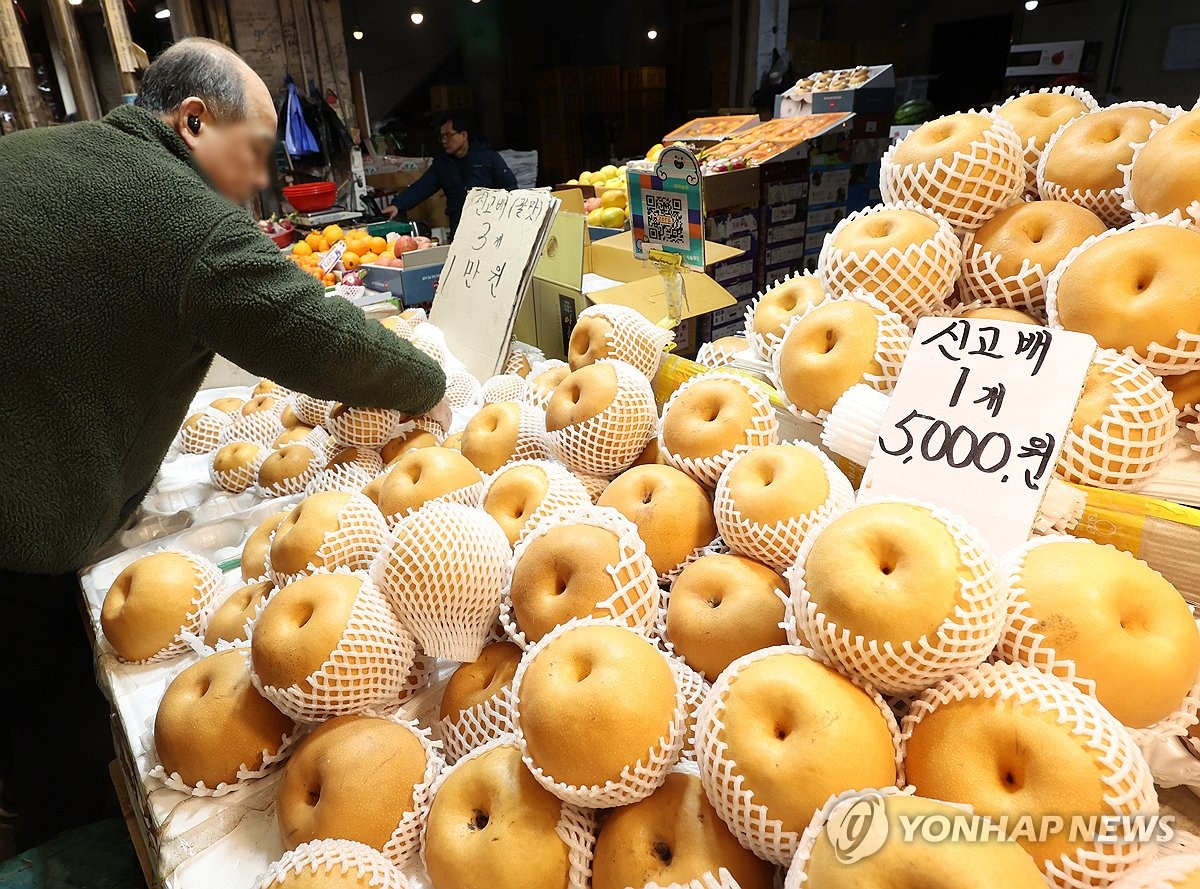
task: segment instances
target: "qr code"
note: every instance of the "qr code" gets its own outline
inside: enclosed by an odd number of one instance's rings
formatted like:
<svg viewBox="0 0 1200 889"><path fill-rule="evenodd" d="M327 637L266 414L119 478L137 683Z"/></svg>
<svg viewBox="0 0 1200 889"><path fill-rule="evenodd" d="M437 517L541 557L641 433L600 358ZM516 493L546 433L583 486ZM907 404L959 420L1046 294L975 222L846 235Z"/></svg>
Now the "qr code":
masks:
<svg viewBox="0 0 1200 889"><path fill-rule="evenodd" d="M681 247L689 247L690 240L687 230L687 205L684 195L658 192L646 192L645 197L645 214L646 236L648 241L665 245Z"/></svg>

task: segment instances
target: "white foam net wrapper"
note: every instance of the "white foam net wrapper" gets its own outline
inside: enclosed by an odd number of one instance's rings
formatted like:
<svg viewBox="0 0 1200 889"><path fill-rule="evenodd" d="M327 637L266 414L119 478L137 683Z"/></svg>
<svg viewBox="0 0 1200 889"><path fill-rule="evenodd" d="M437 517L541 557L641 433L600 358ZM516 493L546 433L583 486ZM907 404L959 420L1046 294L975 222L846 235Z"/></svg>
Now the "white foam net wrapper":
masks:
<svg viewBox="0 0 1200 889"><path fill-rule="evenodd" d="M736 659L716 680L700 706L695 729L695 744L701 779L708 799L740 844L759 857L778 865L786 866L795 856L802 834L788 829L778 820L771 817L768 808L756 801L754 793L738 770L724 737L726 703L731 684L741 670L764 659L781 654L800 655L821 661L814 652L801 646L785 645L763 649ZM871 698L879 709L888 728L895 750L897 772L901 769L900 731L891 709L879 694L852 676L847 678Z"/></svg>
<svg viewBox="0 0 1200 889"><path fill-rule="evenodd" d="M664 353L674 340L674 333L656 325L635 309L621 305L601 304L589 307L579 314L579 320L590 317L599 317L608 321L612 329L607 339L608 357L626 362L635 368L645 377L652 378L656 375Z"/></svg>
<svg viewBox="0 0 1200 889"><path fill-rule="evenodd" d="M518 460L540 460L549 457L549 447L545 425L545 415L543 410L521 402L516 445L512 455L505 465Z"/></svg>
<svg viewBox="0 0 1200 889"><path fill-rule="evenodd" d="M520 402L525 400L525 394L528 388L528 383L526 379L516 374L501 374L490 378L482 384L481 389L482 399L485 404L501 402Z"/></svg>
<svg viewBox="0 0 1200 889"><path fill-rule="evenodd" d="M702 674L693 670L679 657L673 658L677 677L681 684L687 708L686 734L681 755L681 763L695 764L696 759L696 724L700 707L710 690L710 685L705 680Z"/></svg>
<svg viewBox="0 0 1200 889"><path fill-rule="evenodd" d="M1006 663L988 663L958 674L929 689L914 701L902 724L902 753L906 753L909 742L925 717L942 706L969 699L987 699L995 702L997 707L1036 704L1040 713L1048 714L1061 729L1070 734L1095 761L1103 790L1103 804L1111 815L1157 814L1158 802L1149 767L1128 731L1094 699L1055 677L1032 668ZM1151 842L1081 842L1073 854L1038 862L1049 884L1060 889L1080 889L1108 885L1128 870L1154 858L1157 850ZM990 813L976 802L975 814L987 817ZM919 785L915 792L925 793Z"/></svg>
<svg viewBox="0 0 1200 889"><path fill-rule="evenodd" d="M761 446L775 444L778 439L778 419L766 389L744 376L725 371L710 371L690 378L675 390L664 408L658 435L660 452L668 465L680 470L706 488L712 489L726 466L739 454ZM663 430L673 410L683 411L690 391L700 384L720 380L738 387L750 399L752 412L749 426L744 429L744 438L733 447L714 455L693 457L672 452L665 441Z"/></svg>
<svg viewBox="0 0 1200 889"><path fill-rule="evenodd" d="M464 371L451 371L446 376L446 395L452 407L460 409L466 408L480 403L482 398L482 390L479 382L471 373Z"/></svg>
<svg viewBox="0 0 1200 889"><path fill-rule="evenodd" d="M604 570L615 586L614 593L594 606L593 615L649 634L656 626L660 597L658 578L636 525L613 508L588 505L563 506L532 527L516 545L507 571L500 611L500 621L510 639L523 650L528 650L532 644L517 623L512 588L513 573L528 549L554 529L566 525L587 525L608 530L618 537L619 561L606 565Z"/></svg>
<svg viewBox="0 0 1200 889"><path fill-rule="evenodd" d="M893 159L903 140L886 152L881 162L880 189L884 202L915 201L944 216L957 232L976 230L995 213L1020 199L1025 189L1024 152L1016 131L1008 121L985 110L978 113L990 118L991 122L981 135L964 150L956 151L950 159L938 158L931 164L899 165Z"/></svg>
<svg viewBox="0 0 1200 889"><path fill-rule="evenodd" d="M266 499L287 496L303 492L311 480L324 468L328 458L324 449L307 441L302 443L294 443L285 447L306 447L312 452L312 456L304 467L299 473L281 478L268 485L263 485L259 479L258 487L259 495Z"/></svg>
<svg viewBox="0 0 1200 889"><path fill-rule="evenodd" d="M959 553L961 585L952 612L942 619L935 632L896 645L890 640L867 639L835 624L814 600L806 583L804 562L824 527L836 520L836 516L808 537L798 553L796 565L787 572L798 634L824 659L848 674L858 676L887 695L905 695L918 692L942 679L983 662L996 646L1004 625L1009 592L997 582L995 555L978 531L955 513L927 504L895 498L882 498L858 504L857 509L880 504L903 504L923 508L951 535Z"/></svg>
<svg viewBox="0 0 1200 889"><path fill-rule="evenodd" d="M1174 341L1168 344L1153 342L1142 352L1129 345L1122 352L1160 375L1182 374L1200 368L1200 330L1188 330L1180 327ZM1143 227L1167 225L1181 227L1189 227L1178 215L1174 214L1166 218L1133 223L1092 236L1070 252L1056 267L1047 280L1047 308L1048 326L1054 328L1064 328L1058 309L1058 292L1062 278L1069 266L1085 251L1103 239Z"/></svg>
<svg viewBox="0 0 1200 889"><path fill-rule="evenodd" d="M439 719L437 723L438 732L443 741L447 762L455 763L487 744L513 732L511 685L500 692L453 715Z"/></svg>
<svg viewBox="0 0 1200 889"><path fill-rule="evenodd" d="M1025 257L1016 274L1004 275L998 270L1003 255L987 250L973 240L965 249L960 282L968 300L980 307L1001 307L1029 313L1039 318L1045 318L1046 281L1052 269L1046 269Z"/></svg>
<svg viewBox="0 0 1200 889"><path fill-rule="evenodd" d="M1177 412L1170 393L1156 375L1130 358L1110 350L1099 349L1093 361L1116 377L1112 399L1098 422L1086 426L1078 433L1068 430L1055 472L1067 481L1117 489L1134 485L1148 477L1171 452L1175 441Z"/></svg>
<svg viewBox="0 0 1200 889"><path fill-rule="evenodd" d="M826 418L821 433L822 444L831 451L861 466L865 466L872 453L890 401L890 396L864 383L860 383L847 390L838 400Z"/></svg>
<svg viewBox="0 0 1200 889"><path fill-rule="evenodd" d="M231 468L219 470L214 465L210 465L210 478L214 486L228 492L235 493L241 493L256 485L258 471L262 463L271 452L270 447L256 442L247 442L258 446L258 452L252 460L245 464ZM213 456L221 454L219 449Z"/></svg>
<svg viewBox="0 0 1200 889"><path fill-rule="evenodd" d="M854 491L848 479L819 448L807 442L796 440L780 444L807 450L818 459L824 470L829 489L828 496L820 506L808 513L790 516L781 521L765 523L746 518L739 509L729 483L730 475L741 460L754 451L740 454L731 461L718 480L714 495L714 514L720 536L733 552L752 558L778 570L791 567L802 544L811 531L827 519L848 509L854 502Z"/></svg>
<svg viewBox="0 0 1200 889"><path fill-rule="evenodd" d="M1142 865L1128 872L1120 879L1111 885L1110 889L1174 889L1179 886L1185 886L1195 881L1200 873L1200 853L1192 852L1188 854L1166 855L1156 860Z"/></svg>
<svg viewBox="0 0 1200 889"><path fill-rule="evenodd" d="M433 739L430 729L422 727L414 720L405 719L399 713L379 717L406 728L419 740L426 756L426 766L420 782L413 787L413 807L404 812L395 830L381 851L396 866L405 868L418 860L421 841L430 804L433 798L433 788L445 765L440 742Z"/></svg>
<svg viewBox="0 0 1200 889"><path fill-rule="evenodd" d="M347 408L337 416L332 415L337 405L330 406L323 424L338 442L345 445L377 449L381 447L394 437L403 420L397 411L377 408Z"/></svg>
<svg viewBox="0 0 1200 889"><path fill-rule="evenodd" d="M522 467L535 467L544 473L548 487L543 499L525 516L523 528L518 539L523 537L550 515L563 508L589 505L593 502L591 495L582 481L561 464L551 460L516 460L508 463L484 479L481 493L477 496L476 505L485 505L493 488L510 470Z"/></svg>
<svg viewBox="0 0 1200 889"><path fill-rule="evenodd" d="M772 332L761 334L755 330L754 319L764 297L773 290L790 281L805 278L816 278L816 274L810 271L800 272L796 271L784 276L760 292L751 302L744 313L744 335L757 357L769 362L774 351L781 341L783 335ZM698 359L698 363L706 363Z"/></svg>
<svg viewBox="0 0 1200 889"><path fill-rule="evenodd" d="M206 624L213 610L213 604L224 583L224 574L217 565L205 558L183 550L163 548L155 551L155 554L167 552L184 557L192 566L195 573L195 584L194 593L187 610L180 623L178 631L170 643L149 657L141 660L130 661L116 653L119 660L125 663L147 664L174 658L191 648L190 639L196 636L202 636L206 628Z"/></svg>
<svg viewBox="0 0 1200 889"><path fill-rule="evenodd" d="M616 371L617 391L611 403L592 418L559 430L544 432L550 453L575 473L610 477L631 467L658 429L657 407L649 379L627 362L603 359L596 364L608 364Z"/></svg>
<svg viewBox="0 0 1200 889"><path fill-rule="evenodd" d="M1010 590L1010 601L1007 621L996 652L1001 660L1039 669L1073 685L1089 696L1096 696L1095 680L1080 675L1074 661L1058 654L1052 645L1040 631L1041 621L1032 614L1032 607L1026 595L1023 578L1025 562L1031 552L1047 544L1069 542L1079 545L1102 546L1085 539L1059 535L1050 535L1032 540L1006 555L998 569L1001 584ZM1139 745L1150 744L1165 738L1185 736L1190 728L1200 722L1200 675L1175 710L1152 725L1143 728L1127 727Z"/></svg>
<svg viewBox="0 0 1200 889"><path fill-rule="evenodd" d="M255 687L282 712L297 721L309 723L320 722L335 716L351 715L374 709L383 711L395 705L405 692L416 654L415 641L401 623L382 594L364 573L354 573L362 582L344 630L337 644L319 669L307 677L303 685L295 684L282 688L265 686L252 668L251 675ZM335 573L352 573L339 568Z"/></svg>
<svg viewBox="0 0 1200 889"><path fill-rule="evenodd" d="M587 808L610 808L627 805L647 797L664 782L670 769L679 759L685 742L688 707L684 692L686 681L680 674L678 661L659 651L671 669L675 682L675 705L668 731L646 753L645 757L627 765L617 778L607 780L603 785L581 786L560 782L537 765L530 753L526 737L521 724L521 684L530 664L553 642L575 629L588 626L614 626L613 620L602 618L585 618L570 621L556 628L526 650L517 669L512 685L514 702L513 719L524 763L539 783L564 802ZM654 644L644 633L623 627L647 640L647 644ZM607 743L605 738L595 738L597 744Z"/></svg>
<svg viewBox="0 0 1200 889"><path fill-rule="evenodd" d="M1038 199L1037 175L1038 165L1045 146L1039 148L1036 144L1034 137L1030 136L1023 145L1023 164L1025 172L1025 195L1033 199ZM1085 112L1096 110L1098 104L1090 92L1078 86L1055 86L1034 91L1025 91L1013 98L1021 98L1035 93L1054 94L1069 96L1077 99L1085 105ZM1003 103L999 103L991 111L996 112Z"/></svg>
<svg viewBox="0 0 1200 889"><path fill-rule="evenodd" d="M589 495L593 504L597 503L599 499L610 483L610 479L603 476L597 476L584 473L574 473L577 479L583 484Z"/></svg>
<svg viewBox="0 0 1200 889"><path fill-rule="evenodd" d="M740 350L735 344L715 342L710 342L701 345L697 352L696 362L712 369L718 369L729 365Z"/></svg>
<svg viewBox="0 0 1200 889"><path fill-rule="evenodd" d="M447 351L444 336L438 328L427 322L421 322L414 329L410 341L415 348L432 358L440 365L445 366Z"/></svg>
<svg viewBox="0 0 1200 889"><path fill-rule="evenodd" d="M772 376L779 394L789 412L800 418L821 423L829 413L824 411L814 415L794 404L786 391L782 375L782 362L789 338L799 327L802 321L818 309L839 302L851 300L867 304L876 311L877 329L873 361L880 369L879 373L868 371L863 374L860 382L880 392L892 392L911 341L911 332L903 318L890 310L884 303L859 289L843 297L826 297L790 321L777 348L772 353Z"/></svg>
<svg viewBox="0 0 1200 889"><path fill-rule="evenodd" d="M334 491L347 492L358 492L378 474L367 469L357 461L351 463L328 466L315 474L305 487L305 494L310 496L313 494Z"/></svg>
<svg viewBox="0 0 1200 889"><path fill-rule="evenodd" d="M1151 134L1147 141L1134 144L1131 163L1119 165L1124 178L1120 191L1122 199L1122 206L1131 216L1134 221L1153 221L1164 217L1155 212L1147 212L1139 209L1132 195L1132 181L1141 152L1155 135L1167 125L1156 121L1151 121ZM1195 226L1200 226L1200 194L1194 199L1189 201L1186 206L1177 207L1172 211Z"/></svg>
<svg viewBox="0 0 1200 889"><path fill-rule="evenodd" d="M412 889L412 883L379 851L363 844L346 840L322 839L303 844L288 852L270 866L256 885L261 889L268 889L293 882L299 876L337 875L356 880L373 889Z"/></svg>
<svg viewBox="0 0 1200 889"><path fill-rule="evenodd" d="M540 409L544 410L554 392L555 387L551 385L549 380L538 380L543 374L561 368L568 368L567 362L556 359L548 359L534 364L526 380L527 384L523 398L524 402Z"/></svg>
<svg viewBox="0 0 1200 889"><path fill-rule="evenodd" d="M865 290L902 318L907 325L914 326L920 318L944 309L953 293L962 261L962 248L958 237L948 221L922 204L912 201L897 201L855 211L844 219L825 237L819 258L818 272L825 290L837 297L849 296L860 290ZM920 214L938 223L938 231L929 240L910 244L903 249L893 246L884 251L850 252L835 246L836 239L847 226L878 211L903 209Z"/></svg>
<svg viewBox="0 0 1200 889"><path fill-rule="evenodd" d="M314 398L298 392L292 399L293 411L299 419L307 425L313 427L324 426L328 410L333 402Z"/></svg>
<svg viewBox="0 0 1200 889"><path fill-rule="evenodd" d="M852 804L867 794L876 795L880 797L905 796L913 796L913 788L888 786L883 788L857 789L832 796L813 819L802 835L795 855L788 867L782 889L799 889L808 882L807 870L816 844L835 813Z"/></svg>
<svg viewBox="0 0 1200 889"><path fill-rule="evenodd" d="M327 530L310 563L305 571L290 574L282 572L272 567L269 548L266 561L267 573L279 589L304 575L316 573L321 569L328 571L340 568L353 571L367 571L389 535L387 525L377 506L367 496L355 492L339 511L336 526ZM277 531L270 536L273 544Z"/></svg>
<svg viewBox="0 0 1200 889"><path fill-rule="evenodd" d="M253 764L244 762L239 765L235 782L230 783L220 782L210 789L202 780L193 785L186 782L178 772L167 773L155 749L151 746L154 764L148 772L148 776L157 780L175 791L198 797L220 797L245 787L254 781L271 773L290 756L293 744L301 734L297 726L292 731L280 737L279 743L272 749L267 748L258 752L258 759ZM248 660L249 650L243 645L232 645L218 642L221 651L231 648L240 648Z"/></svg>
<svg viewBox="0 0 1200 889"><path fill-rule="evenodd" d="M234 414L231 422L218 431L218 444L222 445L235 441L252 441L270 448L277 437L285 431L281 421L282 406L280 408L257 411L248 415Z"/></svg>
<svg viewBox="0 0 1200 889"><path fill-rule="evenodd" d="M1091 189L1075 189L1047 178L1046 167L1058 140L1069 127L1080 120L1083 116L1064 123L1048 141L1037 165L1037 178L1038 192L1042 200L1057 200L1076 204L1092 211L1111 228L1123 226L1131 220L1130 211L1124 206L1125 196L1123 187L1096 191ZM1089 113L1107 112L1117 108L1144 108L1160 112L1169 118L1177 110L1158 103L1143 101L1117 103L1093 110Z"/></svg>
<svg viewBox="0 0 1200 889"><path fill-rule="evenodd" d="M497 616L510 550L506 534L490 516L477 509L453 503L432 501L400 521L390 539L382 547L370 573L427 655L470 663L479 657L488 633Z"/></svg>
<svg viewBox="0 0 1200 889"><path fill-rule="evenodd" d="M232 423L233 419L230 415L211 407L207 407L196 413L197 419L194 425L183 424L178 437L180 449L185 453L195 454L211 452L218 447L221 430Z"/></svg>
<svg viewBox="0 0 1200 889"><path fill-rule="evenodd" d="M589 889L593 856L596 837L596 818L591 810L563 802L556 833L568 850L569 869L566 889ZM431 799L435 798L444 784L457 769L501 747L510 746L519 748L519 741L513 733L507 732L488 740L466 753L457 761L442 771L430 794ZM428 871L427 860L428 836L421 845L421 859L424 870Z"/></svg>

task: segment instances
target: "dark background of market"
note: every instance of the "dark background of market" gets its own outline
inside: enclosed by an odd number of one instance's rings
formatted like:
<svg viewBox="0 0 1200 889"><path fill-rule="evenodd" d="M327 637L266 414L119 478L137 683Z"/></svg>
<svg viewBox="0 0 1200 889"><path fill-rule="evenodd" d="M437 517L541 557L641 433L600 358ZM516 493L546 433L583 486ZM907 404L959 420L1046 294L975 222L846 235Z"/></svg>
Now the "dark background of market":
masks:
<svg viewBox="0 0 1200 889"><path fill-rule="evenodd" d="M756 107L769 114L770 106L755 75L760 3L755 0L617 0L599 5L525 0L430 2L419 0L190 0L197 21L211 20L213 6L224 5L236 46L278 92L283 69L302 79L273 46L271 31L298 17L340 26L342 34L313 33L310 57L345 58L348 71L361 73L370 118L394 138L387 150L409 156L427 155L437 149L432 113L459 108L476 110L478 127L495 147L540 150L540 183L549 184L611 160L640 156L673 127L701 114ZM940 114L1002 99L1013 86L1004 81L1009 44L1085 39L1099 45L1080 81L1100 98L1145 98L1191 106L1200 87L1200 70L1163 71L1162 61L1170 27L1200 20L1195 0L1043 0L1030 12L1022 0L794 0L789 4L786 44L791 66L781 90L811 71L862 64L893 63L898 80L897 101L927 94ZM86 0L73 10L89 57L102 112L119 103L121 94L99 0ZM152 57L172 40L172 19L155 16L188 0L124 0L132 37ZM57 55L45 0L17 0L29 51L43 67ZM63 95L52 69L42 80L52 113L63 117ZM409 19L414 11L425 17L419 26Z"/></svg>

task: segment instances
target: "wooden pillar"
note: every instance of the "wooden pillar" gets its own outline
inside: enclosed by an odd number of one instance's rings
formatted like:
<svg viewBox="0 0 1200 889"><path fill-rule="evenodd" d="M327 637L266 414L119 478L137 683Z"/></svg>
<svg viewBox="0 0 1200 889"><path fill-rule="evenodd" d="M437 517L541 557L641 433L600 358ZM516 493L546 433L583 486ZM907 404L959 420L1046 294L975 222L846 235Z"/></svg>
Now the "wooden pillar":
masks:
<svg viewBox="0 0 1200 889"><path fill-rule="evenodd" d="M23 129L46 125L48 120L32 69L25 41L12 3L7 0L0 0L0 64L7 73L7 80L18 126Z"/></svg>
<svg viewBox="0 0 1200 889"><path fill-rule="evenodd" d="M203 36L202 32L198 27L196 17L190 0L167 0L167 7L170 13L170 23L173 39L177 41L188 37Z"/></svg>
<svg viewBox="0 0 1200 889"><path fill-rule="evenodd" d="M123 94L134 95L138 92L138 81L136 75L138 69L137 58L127 20L123 0L100 0L100 2L113 51L115 63Z"/></svg>
<svg viewBox="0 0 1200 889"><path fill-rule="evenodd" d="M86 51L80 37L71 8L66 0L46 0L75 100L78 117L84 120L97 120L100 114Z"/></svg>
<svg viewBox="0 0 1200 889"><path fill-rule="evenodd" d="M233 46L232 32L228 8L225 0L201 0L209 34L213 38L231 47Z"/></svg>

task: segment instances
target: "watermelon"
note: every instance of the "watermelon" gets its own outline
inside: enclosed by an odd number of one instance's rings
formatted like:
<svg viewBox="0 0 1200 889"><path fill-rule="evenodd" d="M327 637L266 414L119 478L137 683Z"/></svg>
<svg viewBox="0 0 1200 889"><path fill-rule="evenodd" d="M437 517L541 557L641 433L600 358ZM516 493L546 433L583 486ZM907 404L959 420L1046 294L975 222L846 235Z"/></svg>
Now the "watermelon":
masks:
<svg viewBox="0 0 1200 889"><path fill-rule="evenodd" d="M895 111L894 121L895 125L916 125L934 119L937 115L936 109L931 101L927 99L915 99L904 103Z"/></svg>

